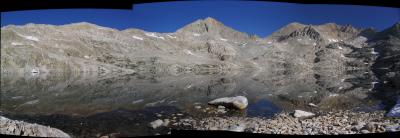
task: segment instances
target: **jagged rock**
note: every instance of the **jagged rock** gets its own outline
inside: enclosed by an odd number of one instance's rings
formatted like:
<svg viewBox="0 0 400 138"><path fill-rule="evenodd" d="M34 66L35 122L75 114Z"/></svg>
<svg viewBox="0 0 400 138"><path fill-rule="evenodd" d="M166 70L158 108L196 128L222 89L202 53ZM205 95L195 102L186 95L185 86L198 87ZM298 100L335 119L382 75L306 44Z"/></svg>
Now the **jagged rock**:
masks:
<svg viewBox="0 0 400 138"><path fill-rule="evenodd" d="M213 100L209 102L208 103L208 104L215 105L221 105L227 107L239 109L245 109L247 107L248 103L248 101L246 97L242 96L237 96L235 97L228 97L220 98Z"/></svg>

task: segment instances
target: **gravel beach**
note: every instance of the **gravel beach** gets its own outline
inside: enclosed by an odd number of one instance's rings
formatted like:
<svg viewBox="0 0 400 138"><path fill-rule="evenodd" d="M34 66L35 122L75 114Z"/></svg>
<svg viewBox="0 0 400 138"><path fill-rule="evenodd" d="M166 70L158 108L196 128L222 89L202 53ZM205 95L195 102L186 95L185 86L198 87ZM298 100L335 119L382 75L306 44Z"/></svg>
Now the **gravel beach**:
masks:
<svg viewBox="0 0 400 138"><path fill-rule="evenodd" d="M243 132L273 134L300 135L327 135L350 134L373 133L393 132L400 131L400 119L396 118L385 118L385 111L379 111L367 113L363 112L339 111L323 113L317 113L317 115L313 117L303 118L295 118L292 113L284 113L278 114L271 119L255 117L210 117L199 119L190 118L188 119L181 119L171 127L178 129L210 130L221 130Z"/></svg>

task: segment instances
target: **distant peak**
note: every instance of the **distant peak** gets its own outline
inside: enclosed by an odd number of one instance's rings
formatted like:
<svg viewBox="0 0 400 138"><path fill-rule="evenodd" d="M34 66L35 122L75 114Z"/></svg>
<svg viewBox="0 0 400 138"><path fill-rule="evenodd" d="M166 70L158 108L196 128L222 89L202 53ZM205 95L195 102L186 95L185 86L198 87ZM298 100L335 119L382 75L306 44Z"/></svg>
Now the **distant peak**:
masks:
<svg viewBox="0 0 400 138"><path fill-rule="evenodd" d="M279 38L279 37L288 35L295 31L303 28L307 26L305 25L297 22L293 22L289 24L288 24L280 29L269 36L267 37L272 38Z"/></svg>
<svg viewBox="0 0 400 138"><path fill-rule="evenodd" d="M293 22L287 25L288 26L305 26L305 25L298 22Z"/></svg>
<svg viewBox="0 0 400 138"><path fill-rule="evenodd" d="M203 20L203 21L211 23L218 23L220 22L215 19L211 17L208 17Z"/></svg>
<svg viewBox="0 0 400 138"><path fill-rule="evenodd" d="M324 23L326 24L318 25L319 29L320 28L334 30L334 29L338 29L341 27L335 23Z"/></svg>
<svg viewBox="0 0 400 138"><path fill-rule="evenodd" d="M184 31L197 32L197 33L208 32L214 30L224 29L229 28L222 23L211 17L208 17L204 19L199 19L189 24L178 30L178 32Z"/></svg>
<svg viewBox="0 0 400 138"><path fill-rule="evenodd" d="M211 17L208 17L203 19L199 19L181 28L176 31L178 34L206 34L209 36L219 37L228 38L232 38L241 40L246 39L249 37L246 33L240 32L234 29L227 26L222 23Z"/></svg>

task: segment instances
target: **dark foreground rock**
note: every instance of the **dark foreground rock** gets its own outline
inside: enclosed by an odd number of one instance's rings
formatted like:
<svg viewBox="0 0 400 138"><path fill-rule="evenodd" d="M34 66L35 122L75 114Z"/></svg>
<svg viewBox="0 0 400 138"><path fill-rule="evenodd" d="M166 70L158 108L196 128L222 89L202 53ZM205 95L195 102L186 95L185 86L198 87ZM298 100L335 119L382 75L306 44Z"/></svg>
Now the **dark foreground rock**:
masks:
<svg viewBox="0 0 400 138"><path fill-rule="evenodd" d="M179 129L183 128L187 129L204 130L220 130L233 131L257 133L276 134L303 135L308 135L331 134L331 135L346 134L378 133L400 131L400 119L392 118L384 118L384 111L370 112L372 113L344 111L338 111L336 112L331 112L310 118L304 119L296 118L288 113L283 113L275 116L274 118L270 119L254 117L210 117L197 120L195 119L186 120L178 122L176 126Z"/></svg>
<svg viewBox="0 0 400 138"><path fill-rule="evenodd" d="M11 135L27 136L44 137L70 137L69 135L62 131L58 129L36 124L33 124L20 121L13 120L0 116L0 134Z"/></svg>

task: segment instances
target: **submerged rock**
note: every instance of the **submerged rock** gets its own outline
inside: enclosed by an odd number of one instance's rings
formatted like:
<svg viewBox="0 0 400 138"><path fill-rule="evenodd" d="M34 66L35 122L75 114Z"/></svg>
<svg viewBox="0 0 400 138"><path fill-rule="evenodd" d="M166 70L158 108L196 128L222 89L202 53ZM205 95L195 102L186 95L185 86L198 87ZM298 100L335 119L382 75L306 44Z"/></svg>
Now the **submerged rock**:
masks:
<svg viewBox="0 0 400 138"><path fill-rule="evenodd" d="M300 110L295 110L294 115L294 117L298 118L309 117L316 115L313 113Z"/></svg>
<svg viewBox="0 0 400 138"><path fill-rule="evenodd" d="M13 120L0 116L0 134L11 135L27 136L42 137L70 137L69 135L62 131L58 129L45 126L37 124L33 124L20 121Z"/></svg>
<svg viewBox="0 0 400 138"><path fill-rule="evenodd" d="M248 101L246 97L242 96L237 96L235 97L228 97L220 98L213 100L209 102L208 103L208 104L213 105L219 106L220 105L224 106L228 108L245 109L248 105Z"/></svg>

